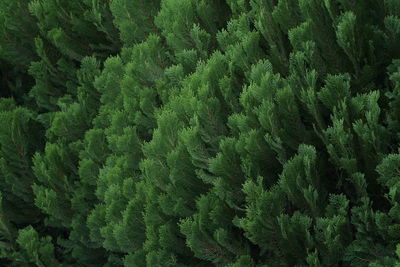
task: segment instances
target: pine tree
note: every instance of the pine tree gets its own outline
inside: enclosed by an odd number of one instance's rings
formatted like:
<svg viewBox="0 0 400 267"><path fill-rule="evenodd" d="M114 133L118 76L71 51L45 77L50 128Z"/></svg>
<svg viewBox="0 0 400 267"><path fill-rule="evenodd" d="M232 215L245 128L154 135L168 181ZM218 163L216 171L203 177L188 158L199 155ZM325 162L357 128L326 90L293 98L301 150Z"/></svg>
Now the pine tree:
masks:
<svg viewBox="0 0 400 267"><path fill-rule="evenodd" d="M400 31L400 2L396 0L276 0L272 1L252 0L157 0L153 1L103 0L0 0L0 236L0 265L9 266L351 266L399 266L400 225L398 188L400 171L399 141Z"/></svg>

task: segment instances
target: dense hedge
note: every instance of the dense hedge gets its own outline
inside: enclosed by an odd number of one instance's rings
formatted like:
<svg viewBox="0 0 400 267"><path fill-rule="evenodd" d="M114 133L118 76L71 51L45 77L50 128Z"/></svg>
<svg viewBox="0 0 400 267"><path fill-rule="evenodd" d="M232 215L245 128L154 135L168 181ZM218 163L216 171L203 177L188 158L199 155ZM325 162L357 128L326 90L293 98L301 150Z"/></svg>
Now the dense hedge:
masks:
<svg viewBox="0 0 400 267"><path fill-rule="evenodd" d="M396 250L400 235L400 0L71 0L0 0L0 266L7 266L255 266L364 266L377 267L400 266Z"/></svg>

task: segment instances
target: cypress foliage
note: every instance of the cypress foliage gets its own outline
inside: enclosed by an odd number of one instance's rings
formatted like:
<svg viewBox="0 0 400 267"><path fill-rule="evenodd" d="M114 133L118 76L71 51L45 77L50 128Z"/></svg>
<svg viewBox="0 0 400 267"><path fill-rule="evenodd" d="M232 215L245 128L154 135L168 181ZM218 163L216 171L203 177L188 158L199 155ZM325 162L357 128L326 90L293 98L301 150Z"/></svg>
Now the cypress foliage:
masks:
<svg viewBox="0 0 400 267"><path fill-rule="evenodd" d="M0 266L296 266L400 266L400 200L398 192L400 173L400 48L400 1L396 0L236 0L154 0L150 1L106 0L0 0L0 218Z"/></svg>

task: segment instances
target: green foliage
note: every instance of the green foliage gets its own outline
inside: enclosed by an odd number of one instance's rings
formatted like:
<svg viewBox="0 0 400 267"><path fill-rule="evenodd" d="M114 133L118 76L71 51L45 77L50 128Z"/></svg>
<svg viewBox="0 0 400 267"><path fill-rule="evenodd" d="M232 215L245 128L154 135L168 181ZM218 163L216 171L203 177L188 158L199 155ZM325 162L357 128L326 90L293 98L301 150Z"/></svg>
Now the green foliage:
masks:
<svg viewBox="0 0 400 267"><path fill-rule="evenodd" d="M42 239L32 226L29 226L19 231L17 242L21 249L14 256L14 263L20 266L32 266L32 264L36 266L42 267L49 266L61 266L55 258L54 253L55 248L51 242L51 237L43 237Z"/></svg>
<svg viewBox="0 0 400 267"><path fill-rule="evenodd" d="M32 161L32 157L36 150L40 149L43 144L43 130L41 126L35 118L37 116L31 111L22 107L17 107L11 99L6 99L2 98L0 102L0 119L4 125L0 129L0 174L1 184L0 188L3 199L2 204L6 206L10 209L6 216L10 220L15 223L20 224L37 222L39 219L39 213L33 202L34 196L31 186L37 180L31 171Z"/></svg>
<svg viewBox="0 0 400 267"><path fill-rule="evenodd" d="M0 266L13 266L365 266L374 267L399 266L400 222L400 110L400 2L396 0L276 0L272 1L246 0L134 0L0 0L0 232Z"/></svg>

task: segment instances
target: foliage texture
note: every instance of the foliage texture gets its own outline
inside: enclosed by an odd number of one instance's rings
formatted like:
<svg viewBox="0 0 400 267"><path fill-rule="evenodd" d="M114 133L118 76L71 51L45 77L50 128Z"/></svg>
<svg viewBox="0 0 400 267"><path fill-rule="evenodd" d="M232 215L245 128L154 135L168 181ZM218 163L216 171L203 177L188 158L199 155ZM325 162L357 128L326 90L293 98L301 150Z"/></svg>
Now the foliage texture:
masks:
<svg viewBox="0 0 400 267"><path fill-rule="evenodd" d="M0 266L150 266L203 266L250 267L308 266L400 267L400 0L42 0L0 0Z"/></svg>

